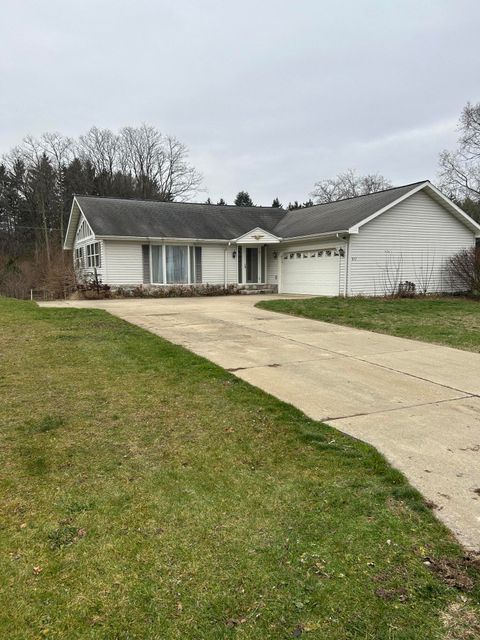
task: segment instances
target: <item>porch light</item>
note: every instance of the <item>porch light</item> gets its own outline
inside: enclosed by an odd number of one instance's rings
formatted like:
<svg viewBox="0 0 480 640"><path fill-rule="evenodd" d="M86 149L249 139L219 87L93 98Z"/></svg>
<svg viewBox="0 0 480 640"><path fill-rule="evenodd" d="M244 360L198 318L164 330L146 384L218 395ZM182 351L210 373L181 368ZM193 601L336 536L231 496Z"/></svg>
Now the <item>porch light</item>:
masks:
<svg viewBox="0 0 480 640"><path fill-rule="evenodd" d="M234 249L232 253L232 258L235 259L237 254L236 250Z"/></svg>
<svg viewBox="0 0 480 640"><path fill-rule="evenodd" d="M274 259L277 259L278 255L277 251L273 251L272 255Z"/></svg>

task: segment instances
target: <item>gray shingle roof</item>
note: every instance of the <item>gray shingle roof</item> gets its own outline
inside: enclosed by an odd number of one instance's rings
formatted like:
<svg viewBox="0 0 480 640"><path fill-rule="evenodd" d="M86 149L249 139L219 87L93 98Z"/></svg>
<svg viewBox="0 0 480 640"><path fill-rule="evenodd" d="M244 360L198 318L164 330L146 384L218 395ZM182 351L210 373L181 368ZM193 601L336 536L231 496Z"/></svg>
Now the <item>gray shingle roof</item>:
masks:
<svg viewBox="0 0 480 640"><path fill-rule="evenodd" d="M256 227L260 227L270 232L286 212L282 209L265 207L244 207L147 201L84 196L75 196L96 236L169 237L207 239L221 239L230 240L240 236Z"/></svg>
<svg viewBox="0 0 480 640"><path fill-rule="evenodd" d="M333 233L347 230L372 214L398 199L425 181L420 182L389 189L364 196L360 196L326 204L316 205L312 207L290 211L279 221L274 230L275 235L286 238L332 232Z"/></svg>
<svg viewBox="0 0 480 640"><path fill-rule="evenodd" d="M423 181L354 198L292 211L267 207L244 207L121 199L89 196L75 196L95 234L99 236L120 236L233 240L258 226L281 238L287 238L344 231L406 194Z"/></svg>

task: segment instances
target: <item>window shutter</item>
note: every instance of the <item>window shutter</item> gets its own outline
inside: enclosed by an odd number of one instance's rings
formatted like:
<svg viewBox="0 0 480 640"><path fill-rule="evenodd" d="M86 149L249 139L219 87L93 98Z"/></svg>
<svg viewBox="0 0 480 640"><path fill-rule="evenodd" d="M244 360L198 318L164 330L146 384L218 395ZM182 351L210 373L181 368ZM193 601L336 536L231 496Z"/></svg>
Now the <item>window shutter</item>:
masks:
<svg viewBox="0 0 480 640"><path fill-rule="evenodd" d="M196 246L195 249L195 282L198 283L202 283L202 247L200 246Z"/></svg>
<svg viewBox="0 0 480 640"><path fill-rule="evenodd" d="M143 284L150 284L150 245L142 245L142 254L143 276Z"/></svg>

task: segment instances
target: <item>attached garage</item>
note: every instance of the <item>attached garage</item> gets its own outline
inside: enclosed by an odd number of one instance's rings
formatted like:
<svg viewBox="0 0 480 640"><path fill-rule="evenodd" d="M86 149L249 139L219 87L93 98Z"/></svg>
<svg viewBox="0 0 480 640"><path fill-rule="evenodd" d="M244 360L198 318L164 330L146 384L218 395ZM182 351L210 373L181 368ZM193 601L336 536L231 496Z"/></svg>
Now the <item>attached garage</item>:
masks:
<svg viewBox="0 0 480 640"><path fill-rule="evenodd" d="M297 248L284 251L281 256L281 293L308 294L326 296L336 296L340 295L341 259L342 250L335 247L326 247L328 248L306 249Z"/></svg>

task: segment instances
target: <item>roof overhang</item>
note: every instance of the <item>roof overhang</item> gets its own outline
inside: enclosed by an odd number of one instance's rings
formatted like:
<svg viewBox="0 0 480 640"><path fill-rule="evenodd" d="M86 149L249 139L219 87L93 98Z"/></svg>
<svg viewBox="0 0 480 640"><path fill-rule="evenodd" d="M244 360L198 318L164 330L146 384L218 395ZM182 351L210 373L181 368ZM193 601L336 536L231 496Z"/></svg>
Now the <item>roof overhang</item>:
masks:
<svg viewBox="0 0 480 640"><path fill-rule="evenodd" d="M146 243L164 243L168 242L173 243L195 243L230 244L232 241L224 239L186 237L184 238L180 237L160 236L137 236L115 235L96 235L96 238L100 240L127 241L140 241Z"/></svg>
<svg viewBox="0 0 480 640"><path fill-rule="evenodd" d="M238 244L275 244L280 242L282 239L265 230L259 227L256 227L251 230L237 238L231 240Z"/></svg>
<svg viewBox="0 0 480 640"><path fill-rule="evenodd" d="M347 233L354 234L358 234L361 227L413 195L421 191L425 191L436 201L446 209L473 232L476 236L480 236L480 225L476 222L450 199L440 191L429 181L426 181L418 185L408 192L386 206L372 214L349 229Z"/></svg>
<svg viewBox="0 0 480 640"><path fill-rule="evenodd" d="M82 215L86 218L75 196L74 196L71 207L69 219L65 236L63 247L64 250L69 250L73 249L74 242L75 238L75 234L77 229L80 217Z"/></svg>
<svg viewBox="0 0 480 640"><path fill-rule="evenodd" d="M345 230L331 231L320 233L311 234L299 236L294 236L286 237L282 238L282 243L289 242L299 241L320 239L324 239L330 237L336 237L345 236L349 234L349 230Z"/></svg>

